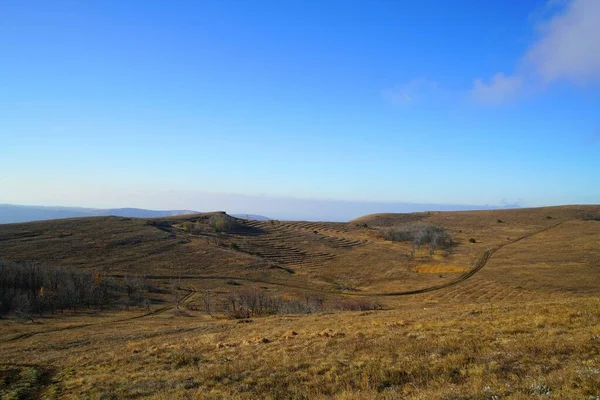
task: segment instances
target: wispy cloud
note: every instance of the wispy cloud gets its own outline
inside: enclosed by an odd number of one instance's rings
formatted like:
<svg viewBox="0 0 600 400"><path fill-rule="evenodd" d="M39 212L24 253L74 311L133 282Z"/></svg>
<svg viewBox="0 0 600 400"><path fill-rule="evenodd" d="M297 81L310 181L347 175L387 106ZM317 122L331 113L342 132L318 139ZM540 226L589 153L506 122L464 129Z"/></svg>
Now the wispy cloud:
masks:
<svg viewBox="0 0 600 400"><path fill-rule="evenodd" d="M481 78L475 79L470 94L474 100L484 104L501 104L516 97L527 86L541 82L546 85L563 80L583 85L600 84L600 24L600 0L575 0L567 1L549 0L545 6L543 15L547 15L552 10L554 14L538 24L539 37L524 54L517 64L518 72L512 75L506 75L501 72L495 74L486 85Z"/></svg>
<svg viewBox="0 0 600 400"><path fill-rule="evenodd" d="M431 100L441 94L441 91L436 82L423 78L417 78L389 89L383 90L382 94L385 99L395 105L406 106L420 104Z"/></svg>
<svg viewBox="0 0 600 400"><path fill-rule="evenodd" d="M475 80L472 88L470 94L473 99L479 103L494 105L500 104L510 100L516 97L522 85L522 78L515 76L506 76L502 73L496 73L487 84L483 80L479 78Z"/></svg>

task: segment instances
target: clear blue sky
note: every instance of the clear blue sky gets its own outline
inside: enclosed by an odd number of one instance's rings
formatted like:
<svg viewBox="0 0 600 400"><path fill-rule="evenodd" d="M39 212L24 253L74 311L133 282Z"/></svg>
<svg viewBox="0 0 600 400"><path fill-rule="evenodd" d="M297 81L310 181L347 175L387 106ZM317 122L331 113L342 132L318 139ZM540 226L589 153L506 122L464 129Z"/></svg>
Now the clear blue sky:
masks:
<svg viewBox="0 0 600 400"><path fill-rule="evenodd" d="M165 1L4 1L0 2L0 203L112 207L125 206L201 209L202 205L185 199L186 193L227 193L308 199L465 204L519 203L526 206L600 202L600 0L549 1Z"/></svg>

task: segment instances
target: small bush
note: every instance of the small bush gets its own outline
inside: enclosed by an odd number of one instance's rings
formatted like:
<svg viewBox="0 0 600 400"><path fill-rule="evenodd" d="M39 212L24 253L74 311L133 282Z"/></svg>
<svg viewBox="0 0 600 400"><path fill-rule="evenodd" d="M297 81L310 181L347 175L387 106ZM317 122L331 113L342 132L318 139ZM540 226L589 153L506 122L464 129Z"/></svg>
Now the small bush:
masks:
<svg viewBox="0 0 600 400"><path fill-rule="evenodd" d="M175 352L170 355L170 360L175 367L178 368L189 366L196 366L204 360L202 356L198 355L190 354L188 352L180 350Z"/></svg>
<svg viewBox="0 0 600 400"><path fill-rule="evenodd" d="M342 280L337 280L333 282L333 285L336 291L354 291L358 290L352 285L352 283L344 279L340 279Z"/></svg>
<svg viewBox="0 0 600 400"><path fill-rule="evenodd" d="M231 243L230 245L231 249L238 251L240 250L240 247L235 243Z"/></svg>
<svg viewBox="0 0 600 400"><path fill-rule="evenodd" d="M209 218L208 222L215 232L224 233L230 233L239 227L239 222L238 224L237 219L230 216L226 214L217 214L219 215L214 215Z"/></svg>
<svg viewBox="0 0 600 400"><path fill-rule="evenodd" d="M470 238L469 241L469 243L477 243L476 239L472 238Z"/></svg>
<svg viewBox="0 0 600 400"><path fill-rule="evenodd" d="M598 214L586 214L583 216L583 220L586 221L600 221L600 213L596 213Z"/></svg>
<svg viewBox="0 0 600 400"><path fill-rule="evenodd" d="M189 221L185 221L183 224L183 230L187 232L191 232L193 226L191 222Z"/></svg>
<svg viewBox="0 0 600 400"><path fill-rule="evenodd" d="M349 311L359 311L378 310L384 308L381 304L375 301L371 301L366 299L353 299L351 300L344 300L332 303L331 307L338 310Z"/></svg>
<svg viewBox="0 0 600 400"><path fill-rule="evenodd" d="M380 233L384 239L393 241L410 242L414 253L414 249L425 245L429 247L430 254L434 253L437 248L447 248L452 246L454 242L452 236L444 227L437 225L415 224L386 230Z"/></svg>
<svg viewBox="0 0 600 400"><path fill-rule="evenodd" d="M503 223L504 221L500 219L497 219L497 223Z"/></svg>
<svg viewBox="0 0 600 400"><path fill-rule="evenodd" d="M305 299L285 299L271 296L266 292L256 291L248 291L230 294L225 305L225 312L230 318L239 319L246 319L252 317L280 314L308 314L322 310L323 299L306 297Z"/></svg>

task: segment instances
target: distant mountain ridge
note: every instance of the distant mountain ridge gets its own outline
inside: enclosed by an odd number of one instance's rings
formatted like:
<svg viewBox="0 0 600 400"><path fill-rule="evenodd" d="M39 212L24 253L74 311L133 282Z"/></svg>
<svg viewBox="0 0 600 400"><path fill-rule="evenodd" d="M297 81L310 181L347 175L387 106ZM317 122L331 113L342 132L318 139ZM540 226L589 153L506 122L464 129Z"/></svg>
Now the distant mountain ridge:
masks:
<svg viewBox="0 0 600 400"><path fill-rule="evenodd" d="M14 223L34 221L81 217L104 216L115 216L139 218L147 218L194 214L199 212L191 210L151 210L135 208L100 209L76 207L42 206L29 206L6 204L0 204L0 224L7 223Z"/></svg>

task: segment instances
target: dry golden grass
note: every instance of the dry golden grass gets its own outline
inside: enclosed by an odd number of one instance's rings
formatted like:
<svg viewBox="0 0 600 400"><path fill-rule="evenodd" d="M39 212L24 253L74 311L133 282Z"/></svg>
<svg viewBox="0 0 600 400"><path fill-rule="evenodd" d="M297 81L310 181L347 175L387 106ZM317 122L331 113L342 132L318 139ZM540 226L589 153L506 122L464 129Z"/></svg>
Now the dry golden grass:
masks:
<svg viewBox="0 0 600 400"><path fill-rule="evenodd" d="M268 317L241 323L229 320L211 319L192 313L187 317L166 315L117 323L105 323L84 328L49 333L1 344L4 365L36 367L49 376L42 392L44 398L184 398L295 399L299 398L382 399L400 398L417 399L525 398L551 393L547 398L570 399L587 399L600 394L600 300L596 297L582 297L577 299L506 305L439 305L424 307L405 307L387 311Z"/></svg>
<svg viewBox="0 0 600 400"><path fill-rule="evenodd" d="M0 255L11 260L37 260L85 269L102 268L116 274L132 272L151 274L158 286L166 286L181 275L179 297L188 294L177 309L173 293L167 294L150 314L144 310L57 314L29 322L17 319L0 320L0 398L40 398L269 399L519 399L540 398L596 400L600 394L600 222L581 220L583 213L600 211L596 205L537 209L368 216L347 224L295 222L247 222L246 230L226 235L182 231L185 220L196 224L203 216L169 218L175 232L165 232L140 219L98 218L0 226ZM263 291L273 296L294 299L316 294L331 302L363 295L419 289L453 282L457 283L438 290L412 295L369 297L384 305L385 310L270 316L238 321L202 312L202 295L209 289L217 303L225 301L229 293L240 290ZM430 257L424 249L411 258L407 244L386 242L377 236L377 228L417 222L440 224L452 232L457 245ZM489 248L498 248L483 267L466 280L459 279Z"/></svg>
<svg viewBox="0 0 600 400"><path fill-rule="evenodd" d="M439 274L462 273L466 272L469 270L468 266L460 265L455 265L433 264L422 264L424 265L419 265L413 268L417 272L421 273L434 274Z"/></svg>

